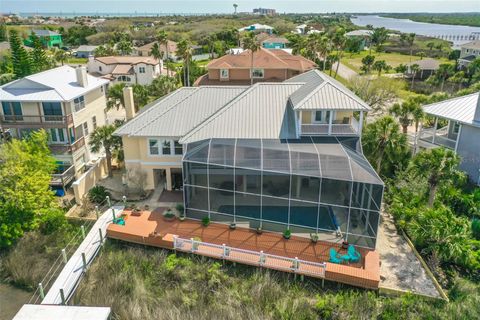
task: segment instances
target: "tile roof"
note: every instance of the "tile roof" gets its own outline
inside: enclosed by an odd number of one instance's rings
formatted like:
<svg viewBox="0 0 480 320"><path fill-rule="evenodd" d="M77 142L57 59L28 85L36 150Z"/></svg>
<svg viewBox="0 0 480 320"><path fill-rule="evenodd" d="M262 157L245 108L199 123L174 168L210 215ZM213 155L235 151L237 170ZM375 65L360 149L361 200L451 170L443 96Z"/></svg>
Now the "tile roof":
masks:
<svg viewBox="0 0 480 320"><path fill-rule="evenodd" d="M119 64L115 66L111 73L111 74L115 75L118 74L122 75L129 74L134 74L134 71L132 66L127 64Z"/></svg>
<svg viewBox="0 0 480 320"><path fill-rule="evenodd" d="M475 93L450 99L424 106L423 109L427 114L459 122L465 124L480 127L480 91Z"/></svg>
<svg viewBox="0 0 480 320"><path fill-rule="evenodd" d="M255 68L274 69L289 69L303 72L312 69L316 66L315 63L301 56L290 54L280 49L268 49L260 48L253 54L254 60L253 64ZM219 69L223 68L227 69L246 68L251 68L251 50L246 50L239 54L232 55L232 54L221 57L210 62L207 66L208 69Z"/></svg>
<svg viewBox="0 0 480 320"><path fill-rule="evenodd" d="M141 56L106 56L104 57L95 57L94 59L100 62L108 65L109 64L128 64L133 65L141 63L153 65L158 65L159 61L156 59L150 56L145 56L147 57Z"/></svg>
<svg viewBox="0 0 480 320"><path fill-rule="evenodd" d="M171 54L175 54L175 53L177 50L177 43L173 41L169 40L168 41L168 45L169 55ZM155 41L144 45L137 48L137 50L142 51L150 51L155 43L158 43ZM160 50L162 51L166 51L166 47L165 44L160 44Z"/></svg>
<svg viewBox="0 0 480 320"><path fill-rule="evenodd" d="M62 66L25 77L6 84L0 87L0 100L5 101L69 101L79 96L83 95L92 90L108 83L108 80L97 78L87 74L88 83L87 87L80 86L77 81L75 69L69 66Z"/></svg>

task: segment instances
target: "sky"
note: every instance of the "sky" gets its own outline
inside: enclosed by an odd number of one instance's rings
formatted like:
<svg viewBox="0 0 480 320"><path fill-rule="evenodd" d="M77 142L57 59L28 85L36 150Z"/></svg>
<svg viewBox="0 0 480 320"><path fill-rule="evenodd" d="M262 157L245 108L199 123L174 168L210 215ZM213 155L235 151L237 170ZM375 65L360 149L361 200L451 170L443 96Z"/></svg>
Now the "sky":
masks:
<svg viewBox="0 0 480 320"><path fill-rule="evenodd" d="M136 0L49 0L0 0L0 12L5 13L95 13L129 13L134 14L151 13L233 13L233 4L237 3L239 12L245 11L250 12L253 8L260 7L273 8L281 13L285 12L290 13L294 12L309 13L332 12L356 12L360 13L377 12L480 12L480 0L415 0L300 0L238 0L234 1L224 0L152 0L148 1Z"/></svg>

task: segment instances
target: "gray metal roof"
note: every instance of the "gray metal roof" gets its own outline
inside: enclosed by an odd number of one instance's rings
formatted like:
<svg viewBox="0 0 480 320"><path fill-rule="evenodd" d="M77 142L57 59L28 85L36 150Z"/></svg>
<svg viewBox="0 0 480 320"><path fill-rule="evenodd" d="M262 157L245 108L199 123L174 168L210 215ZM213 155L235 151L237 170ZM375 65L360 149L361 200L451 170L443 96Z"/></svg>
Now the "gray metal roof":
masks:
<svg viewBox="0 0 480 320"><path fill-rule="evenodd" d="M33 33L38 36L56 36L60 35L60 34L54 31L41 29L35 29L37 30L32 30Z"/></svg>
<svg viewBox="0 0 480 320"><path fill-rule="evenodd" d="M424 106L423 109L427 114L447 119L474 126L480 127L480 91L475 93L471 94L435 103ZM478 108L477 117L478 117L475 122L475 115Z"/></svg>
<svg viewBox="0 0 480 320"><path fill-rule="evenodd" d="M187 88L182 88L172 93L163 99L158 100L146 110L116 131L116 135L127 135L153 137L182 137L197 126L202 122L244 91L247 87L238 87L234 86L222 87L207 87Z"/></svg>
<svg viewBox="0 0 480 320"><path fill-rule="evenodd" d="M290 97L295 110L344 110L369 111L371 107L342 84L336 80L317 70L314 70L297 76L285 81L286 82L305 82L305 84Z"/></svg>
<svg viewBox="0 0 480 320"><path fill-rule="evenodd" d="M294 113L289 101L289 96L304 84L299 83L257 83L246 90L227 105L181 139L180 142L185 143L211 138L247 138L258 139L263 138L267 139L290 138L295 137L295 126Z"/></svg>

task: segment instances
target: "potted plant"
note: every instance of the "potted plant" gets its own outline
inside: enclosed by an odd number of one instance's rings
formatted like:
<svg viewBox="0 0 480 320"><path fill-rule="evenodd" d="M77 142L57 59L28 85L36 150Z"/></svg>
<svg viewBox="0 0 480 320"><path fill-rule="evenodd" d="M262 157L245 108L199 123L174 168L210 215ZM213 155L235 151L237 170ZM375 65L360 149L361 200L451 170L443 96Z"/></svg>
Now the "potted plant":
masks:
<svg viewBox="0 0 480 320"><path fill-rule="evenodd" d="M231 223L229 226L229 228L233 230L236 229L236 224L235 223Z"/></svg>
<svg viewBox="0 0 480 320"><path fill-rule="evenodd" d="M132 215L133 215L137 216L141 214L142 211L140 209L137 205L134 205L132 211Z"/></svg>
<svg viewBox="0 0 480 320"><path fill-rule="evenodd" d="M206 217L202 218L202 225L206 227L207 226L210 224L210 219L207 215Z"/></svg>
<svg viewBox="0 0 480 320"><path fill-rule="evenodd" d="M178 212L180 216L184 214L184 205L181 203L177 203L175 207L175 208Z"/></svg>
<svg viewBox="0 0 480 320"><path fill-rule="evenodd" d="M313 243L317 243L319 239L319 237L317 233L312 233L310 234L311 242Z"/></svg>
<svg viewBox="0 0 480 320"><path fill-rule="evenodd" d="M144 205L144 210L147 211L149 210L149 205L147 204Z"/></svg>
<svg viewBox="0 0 480 320"><path fill-rule="evenodd" d="M257 234L262 234L263 232L262 227L257 227L256 230Z"/></svg>
<svg viewBox="0 0 480 320"><path fill-rule="evenodd" d="M342 243L342 249L348 249L349 244L348 241L344 240Z"/></svg>
<svg viewBox="0 0 480 320"><path fill-rule="evenodd" d="M283 237L286 239L290 239L291 235L291 231L288 229L286 229L283 233Z"/></svg>
<svg viewBox="0 0 480 320"><path fill-rule="evenodd" d="M178 220L179 218L179 221L184 221L186 218L184 214L183 213L179 216Z"/></svg>
<svg viewBox="0 0 480 320"><path fill-rule="evenodd" d="M167 210L163 213L163 217L165 221L173 221L175 218L176 217L174 212L169 209Z"/></svg>

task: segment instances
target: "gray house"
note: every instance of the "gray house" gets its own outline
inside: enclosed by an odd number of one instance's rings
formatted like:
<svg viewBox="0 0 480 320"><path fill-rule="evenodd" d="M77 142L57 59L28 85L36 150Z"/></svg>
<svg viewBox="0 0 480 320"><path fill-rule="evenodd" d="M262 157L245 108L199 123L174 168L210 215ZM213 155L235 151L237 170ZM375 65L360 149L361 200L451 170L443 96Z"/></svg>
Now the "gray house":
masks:
<svg viewBox="0 0 480 320"><path fill-rule="evenodd" d="M87 58L91 56L94 56L94 52L97 48L99 46L87 45L82 45L78 47L75 53L75 56L78 58Z"/></svg>
<svg viewBox="0 0 480 320"><path fill-rule="evenodd" d="M424 106L424 110L426 114L435 118L434 127L424 128L418 134L417 145L421 148L429 148L441 146L454 150L462 159L460 166L468 175L470 180L480 186L480 92L443 101Z"/></svg>

